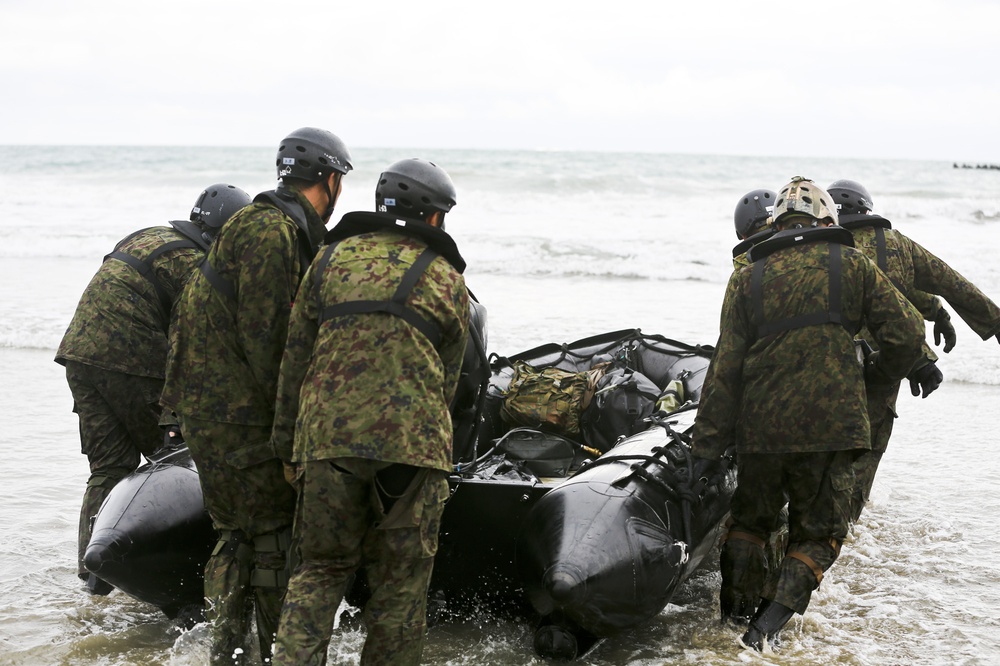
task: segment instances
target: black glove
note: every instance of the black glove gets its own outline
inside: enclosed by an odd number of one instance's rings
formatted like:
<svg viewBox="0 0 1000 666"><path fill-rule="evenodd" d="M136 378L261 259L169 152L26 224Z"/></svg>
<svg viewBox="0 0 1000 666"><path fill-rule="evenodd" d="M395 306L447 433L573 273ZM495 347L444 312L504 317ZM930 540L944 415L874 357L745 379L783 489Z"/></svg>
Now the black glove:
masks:
<svg viewBox="0 0 1000 666"><path fill-rule="evenodd" d="M170 448L176 448L184 443L184 439L179 425L173 424L164 427L164 435L163 446Z"/></svg>
<svg viewBox="0 0 1000 666"><path fill-rule="evenodd" d="M943 380L943 374L937 367L935 362L931 361L925 365L912 371L908 376L912 395L915 396L921 395L922 389L922 398L926 398L930 394L939 387Z"/></svg>
<svg viewBox="0 0 1000 666"><path fill-rule="evenodd" d="M710 479L719 473L724 470L725 466L722 460L692 457L692 480L697 481L700 479Z"/></svg>
<svg viewBox="0 0 1000 666"><path fill-rule="evenodd" d="M946 353L950 352L955 346L957 339L956 332L949 314L942 306L935 318L933 330L935 345L939 347L943 336L945 343L943 350Z"/></svg>

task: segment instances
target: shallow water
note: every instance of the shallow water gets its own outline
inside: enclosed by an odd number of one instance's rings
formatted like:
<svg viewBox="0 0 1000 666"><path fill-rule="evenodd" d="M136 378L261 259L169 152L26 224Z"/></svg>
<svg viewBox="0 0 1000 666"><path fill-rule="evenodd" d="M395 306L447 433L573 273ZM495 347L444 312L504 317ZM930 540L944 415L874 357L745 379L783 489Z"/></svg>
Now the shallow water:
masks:
<svg viewBox="0 0 1000 666"><path fill-rule="evenodd" d="M737 196L762 185L776 189L799 169L823 183L846 176L867 180L881 212L996 298L1000 296L1000 268L992 258L1000 236L1000 173L952 172L947 164L927 163L626 155L451 152L439 159L459 184L459 205L448 223L469 263L468 284L490 311L490 350L506 355L546 342L567 342L604 331L634 327L693 343L714 344L733 237L730 217ZM117 161L99 150L78 149L55 172L0 172L0 459L0 664L204 664L208 656L205 627L183 632L153 608L117 592L106 598L90 597L74 575L77 514L88 474L62 369L51 358L83 287L116 240L137 228L182 216L204 184L228 179L251 191L270 187L270 174L246 165L271 151L228 148L216 161L222 173L190 169L195 151L158 149ZM715 552L654 621L599 645L579 663L591 665L690 663L719 664L991 664L1000 662L1000 566L991 556L997 542L994 516L1000 514L1000 459L994 452L1000 400L1000 344L979 339L958 320L959 347L939 361L947 382L927 400L901 395L898 421L868 508L804 616L791 621L780 653L759 655L739 649L736 633L717 624L715 601L719 581ZM544 663L532 654L530 627L484 615L432 627L424 658L427 664ZM368 184L391 151L360 151L354 188L339 211L369 207ZM357 664L364 632L347 627L336 633L330 664ZM64 196L41 208L27 195L30 178L50 178ZM148 182L127 168L155 175Z"/></svg>

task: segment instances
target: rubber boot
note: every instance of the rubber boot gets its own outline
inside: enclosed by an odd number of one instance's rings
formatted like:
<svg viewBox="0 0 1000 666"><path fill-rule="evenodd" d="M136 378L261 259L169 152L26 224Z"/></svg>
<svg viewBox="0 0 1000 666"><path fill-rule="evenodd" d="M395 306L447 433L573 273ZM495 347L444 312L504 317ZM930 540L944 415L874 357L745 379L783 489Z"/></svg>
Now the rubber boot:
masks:
<svg viewBox="0 0 1000 666"><path fill-rule="evenodd" d="M781 630L794 614L793 610L772 600L763 599L751 621L748 629L742 638L743 644L758 651L762 651L765 637L774 649L778 646L778 635Z"/></svg>

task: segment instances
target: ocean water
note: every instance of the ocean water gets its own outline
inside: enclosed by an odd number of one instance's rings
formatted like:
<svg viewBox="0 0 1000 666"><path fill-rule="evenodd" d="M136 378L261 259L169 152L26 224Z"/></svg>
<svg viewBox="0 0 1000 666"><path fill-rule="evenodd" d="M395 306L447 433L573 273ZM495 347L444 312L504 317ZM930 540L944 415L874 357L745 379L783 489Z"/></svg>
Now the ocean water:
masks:
<svg viewBox="0 0 1000 666"><path fill-rule="evenodd" d="M734 238L732 211L739 196L760 186L776 190L795 174L806 175L824 186L841 177L862 181L873 194L877 211L1000 301L1000 171L955 169L943 162L552 152L354 149L356 170L347 177L337 213L372 209L374 185L380 169L397 159L415 156L433 159L453 175L459 202L446 221L469 265L467 283L489 310L489 351L508 354L546 342L566 342L603 331L635 327L694 343L714 344ZM203 664L208 652L204 625L184 632L153 608L117 592L104 599L88 596L74 574L76 520L88 473L61 366L51 360L82 290L113 243L136 229L185 218L201 189L214 182L231 182L252 193L273 187L273 148L41 147L0 147L0 664ZM1000 662L1000 566L992 556L998 542L992 518L1000 513L1000 457L994 452L1000 400L1000 344L981 340L954 315L959 345L939 362L946 381L928 400L902 395L893 439L875 484L873 500L805 613L786 628L782 652L760 655L739 649L737 633L716 622L717 565L704 565L657 618L630 633L602 642L582 664L991 664ZM531 627L483 616L431 627L423 661L429 664L542 664L531 650ZM364 632L344 628L333 640L330 664L357 664Z"/></svg>

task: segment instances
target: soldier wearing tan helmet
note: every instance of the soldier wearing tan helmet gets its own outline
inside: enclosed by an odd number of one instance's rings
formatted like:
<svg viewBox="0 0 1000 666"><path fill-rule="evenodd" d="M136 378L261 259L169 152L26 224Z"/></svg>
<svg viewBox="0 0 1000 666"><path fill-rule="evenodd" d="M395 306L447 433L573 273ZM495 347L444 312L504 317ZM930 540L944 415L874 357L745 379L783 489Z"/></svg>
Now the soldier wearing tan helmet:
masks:
<svg viewBox="0 0 1000 666"><path fill-rule="evenodd" d="M729 607L731 621L750 622L743 643L760 650L765 640L773 641L794 613L804 613L812 593L835 560L848 530L854 456L870 447L863 370L856 357L854 339L864 320L870 325L882 350L870 372L873 381L892 382L906 375L919 353L924 330L921 318L870 260L854 249L850 232L836 226L837 214L829 194L806 178L796 177L778 192L773 213L776 234L749 250L750 265L734 272L727 287L720 322L720 336L707 375L694 431L693 454L712 461L734 445L738 455L738 486L732 502L732 524L725 547L746 552L728 561L734 570L723 572L724 598L742 597ZM787 501L789 517L789 547L782 561L767 572L763 550Z"/></svg>

